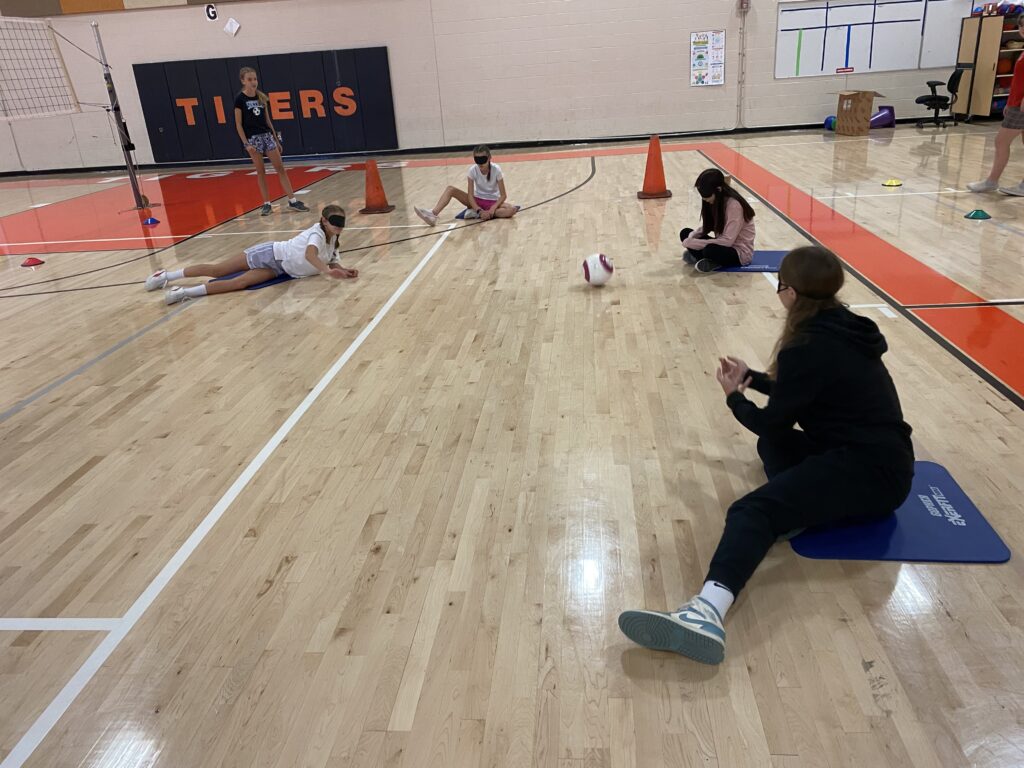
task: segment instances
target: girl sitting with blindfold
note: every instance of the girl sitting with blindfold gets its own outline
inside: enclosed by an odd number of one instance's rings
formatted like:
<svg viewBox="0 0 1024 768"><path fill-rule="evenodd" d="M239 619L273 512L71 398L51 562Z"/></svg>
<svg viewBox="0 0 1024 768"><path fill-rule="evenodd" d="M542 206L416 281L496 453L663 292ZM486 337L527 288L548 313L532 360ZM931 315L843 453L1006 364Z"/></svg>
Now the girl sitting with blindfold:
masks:
<svg viewBox="0 0 1024 768"><path fill-rule="evenodd" d="M695 187L702 198L701 225L695 230L685 227L680 233L680 238L685 249L683 260L694 265L698 272L712 272L718 269L749 264L752 260L755 236L754 211L744 197L728 184L722 172L717 169L707 169L696 178Z"/></svg>
<svg viewBox="0 0 1024 768"><path fill-rule="evenodd" d="M145 284L147 292L164 288L168 283L185 278L202 277L223 277L238 273L234 278L188 287L174 286L165 292L165 303L171 305L189 298L236 291L271 280L285 274L293 278L302 278L321 274L336 279L358 278L358 270L341 267L339 263L338 238L345 225L345 210L337 205L328 205L323 209L320 221L287 241L265 242L248 248L242 253L216 264L201 264L175 270L161 270L148 277Z"/></svg>
<svg viewBox="0 0 1024 768"><path fill-rule="evenodd" d="M491 151L486 145L480 145L474 149L474 164L467 173L468 184L465 192L453 186L448 186L432 210L415 207L415 212L423 221L432 226L436 225L438 216L453 198L468 208L464 219L473 219L510 218L518 212L519 207L507 203L507 194L502 171L498 165L491 162Z"/></svg>

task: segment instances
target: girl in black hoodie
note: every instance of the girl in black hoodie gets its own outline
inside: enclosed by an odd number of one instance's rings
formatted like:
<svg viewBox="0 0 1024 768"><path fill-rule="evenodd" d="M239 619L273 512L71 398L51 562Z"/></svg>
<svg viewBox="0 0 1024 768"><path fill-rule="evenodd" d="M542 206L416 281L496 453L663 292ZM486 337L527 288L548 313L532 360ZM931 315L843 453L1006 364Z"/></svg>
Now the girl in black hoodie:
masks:
<svg viewBox="0 0 1024 768"><path fill-rule="evenodd" d="M736 420L758 436L757 448L769 482L735 502L728 511L724 530L701 592L675 612L627 611L619 616L619 627L632 640L648 648L673 651L706 663L722 662L726 637L721 623L733 601L777 539L807 527L872 520L892 515L910 493L914 460L910 426L904 422L897 392L881 358L888 345L874 322L851 312L836 299L845 277L839 259L826 249L810 246L789 251L780 266L778 296L787 311L786 323L767 374L754 371L736 357L721 358L717 377ZM747 387L769 396L763 409L744 396Z"/></svg>

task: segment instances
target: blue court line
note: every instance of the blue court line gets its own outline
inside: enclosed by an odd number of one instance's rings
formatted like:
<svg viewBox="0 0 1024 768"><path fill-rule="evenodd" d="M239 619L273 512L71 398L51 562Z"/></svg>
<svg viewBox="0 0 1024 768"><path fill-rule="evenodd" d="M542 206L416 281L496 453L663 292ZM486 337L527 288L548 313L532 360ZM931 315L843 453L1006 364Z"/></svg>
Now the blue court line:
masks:
<svg viewBox="0 0 1024 768"><path fill-rule="evenodd" d="M39 389L6 410L0 413L0 424L18 413L26 407L89 369L95 365L132 342L191 306L195 302L186 302L184 306L172 311L127 337L67 374Z"/></svg>

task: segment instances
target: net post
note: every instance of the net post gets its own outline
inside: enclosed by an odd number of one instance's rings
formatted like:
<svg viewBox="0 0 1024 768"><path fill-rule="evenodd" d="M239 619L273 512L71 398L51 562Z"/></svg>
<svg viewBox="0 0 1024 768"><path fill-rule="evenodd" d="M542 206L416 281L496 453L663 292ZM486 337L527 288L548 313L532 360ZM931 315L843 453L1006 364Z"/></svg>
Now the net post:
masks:
<svg viewBox="0 0 1024 768"><path fill-rule="evenodd" d="M100 35L98 22L91 23L103 71L103 75L111 107L111 111L117 130L137 210L149 208L148 201L142 194L132 158L131 153L135 148L129 136L127 125L122 115L118 98Z"/></svg>

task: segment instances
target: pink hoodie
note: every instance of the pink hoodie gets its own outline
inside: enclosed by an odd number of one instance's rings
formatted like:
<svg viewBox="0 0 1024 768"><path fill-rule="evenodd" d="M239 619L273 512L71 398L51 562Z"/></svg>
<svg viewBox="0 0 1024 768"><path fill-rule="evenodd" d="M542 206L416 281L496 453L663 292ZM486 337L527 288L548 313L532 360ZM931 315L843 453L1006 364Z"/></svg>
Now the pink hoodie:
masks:
<svg viewBox="0 0 1024 768"><path fill-rule="evenodd" d="M733 247L737 252L740 261L744 266L751 263L754 250L755 229L754 220L744 221L743 208L739 202L731 197L727 202L725 208L726 223L721 232L712 240L698 239L703 233L702 227L698 227L683 243L684 247L695 251L699 251L709 244L715 244L727 247Z"/></svg>

